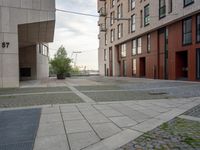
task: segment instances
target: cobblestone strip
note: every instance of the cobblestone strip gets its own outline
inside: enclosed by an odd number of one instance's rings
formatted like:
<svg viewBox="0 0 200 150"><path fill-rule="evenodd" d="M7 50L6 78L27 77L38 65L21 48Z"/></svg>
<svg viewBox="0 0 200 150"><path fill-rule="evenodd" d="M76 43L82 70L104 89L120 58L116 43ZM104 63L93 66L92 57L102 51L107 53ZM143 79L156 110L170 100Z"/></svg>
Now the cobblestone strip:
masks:
<svg viewBox="0 0 200 150"><path fill-rule="evenodd" d="M70 90L71 88L72 93L73 92L83 100L84 102L89 103L94 103L96 102L81 92L79 91L71 85L70 84L66 84L66 85Z"/></svg>

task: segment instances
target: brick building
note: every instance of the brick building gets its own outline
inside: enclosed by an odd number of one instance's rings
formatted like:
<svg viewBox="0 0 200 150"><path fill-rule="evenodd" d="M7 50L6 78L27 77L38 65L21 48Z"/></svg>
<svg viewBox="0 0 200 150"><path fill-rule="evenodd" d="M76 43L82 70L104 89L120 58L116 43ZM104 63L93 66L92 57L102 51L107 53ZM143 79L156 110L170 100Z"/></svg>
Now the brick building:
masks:
<svg viewBox="0 0 200 150"><path fill-rule="evenodd" d="M100 15L98 24L100 28L99 39L99 69L101 75L112 76L142 77L159 79L182 80L188 80L195 81L200 79L200 0L98 0L98 11Z"/></svg>

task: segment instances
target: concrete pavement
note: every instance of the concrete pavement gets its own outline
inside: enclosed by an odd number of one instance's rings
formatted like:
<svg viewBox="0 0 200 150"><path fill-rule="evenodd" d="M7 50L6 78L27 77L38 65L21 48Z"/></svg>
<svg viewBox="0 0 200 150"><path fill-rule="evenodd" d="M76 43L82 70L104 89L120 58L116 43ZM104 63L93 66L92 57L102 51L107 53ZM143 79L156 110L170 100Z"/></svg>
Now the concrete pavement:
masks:
<svg viewBox="0 0 200 150"><path fill-rule="evenodd" d="M143 134L144 133L151 130L165 122L166 122L184 113L184 112L197 105L200 104L200 98L190 98L186 99L157 100L151 100L145 101L141 100L135 101L127 101L91 103L69 104L61 105L47 106L42 108L42 113L39 127L34 147L34 150L78 150L82 149L87 150L100 150L104 149L109 150L113 150L118 148Z"/></svg>

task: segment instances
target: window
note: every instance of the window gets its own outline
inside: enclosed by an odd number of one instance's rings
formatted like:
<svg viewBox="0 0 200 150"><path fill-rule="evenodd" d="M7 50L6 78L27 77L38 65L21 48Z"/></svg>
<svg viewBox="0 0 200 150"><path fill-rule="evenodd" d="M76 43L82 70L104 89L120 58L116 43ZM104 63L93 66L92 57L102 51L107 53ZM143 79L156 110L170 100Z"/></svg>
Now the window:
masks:
<svg viewBox="0 0 200 150"><path fill-rule="evenodd" d="M160 19L166 16L166 9L165 0L159 0L159 17Z"/></svg>
<svg viewBox="0 0 200 150"><path fill-rule="evenodd" d="M111 31L111 35L110 38L112 39L110 39L112 43L115 39L115 30L113 28Z"/></svg>
<svg viewBox="0 0 200 150"><path fill-rule="evenodd" d="M195 2L193 1L195 0L184 0L184 7L185 7Z"/></svg>
<svg viewBox="0 0 200 150"><path fill-rule="evenodd" d="M136 67L137 63L136 65L136 59L133 59L132 62L132 73L134 77L136 74Z"/></svg>
<svg viewBox="0 0 200 150"><path fill-rule="evenodd" d="M118 27L118 39L120 39L123 35L123 24L119 24Z"/></svg>
<svg viewBox="0 0 200 150"><path fill-rule="evenodd" d="M108 43L107 37L107 33L105 33L105 45L109 44Z"/></svg>
<svg viewBox="0 0 200 150"><path fill-rule="evenodd" d="M144 7L144 24L145 26L149 25L150 21L150 11L149 10L150 8L149 3L148 5Z"/></svg>
<svg viewBox="0 0 200 150"><path fill-rule="evenodd" d="M135 7L135 0L131 0L131 9L134 9Z"/></svg>
<svg viewBox="0 0 200 150"><path fill-rule="evenodd" d="M104 60L105 62L107 57L106 50L107 49L104 49Z"/></svg>
<svg viewBox="0 0 200 150"><path fill-rule="evenodd" d="M137 43L137 53L140 54L142 53L142 39L140 38L138 38Z"/></svg>
<svg viewBox="0 0 200 150"><path fill-rule="evenodd" d="M131 18L131 32L134 32L135 30L135 26L136 24L135 19L135 15L132 15Z"/></svg>
<svg viewBox="0 0 200 150"><path fill-rule="evenodd" d="M147 52L150 53L151 49L151 37L149 33L147 36Z"/></svg>
<svg viewBox="0 0 200 150"><path fill-rule="evenodd" d="M126 44L122 44L121 47L121 57L126 57Z"/></svg>
<svg viewBox="0 0 200 150"><path fill-rule="evenodd" d="M189 19L185 19L183 22L183 45L191 44L192 42L192 18L187 18Z"/></svg>
<svg viewBox="0 0 200 150"><path fill-rule="evenodd" d="M171 13L173 10L173 0L168 0L168 13Z"/></svg>
<svg viewBox="0 0 200 150"><path fill-rule="evenodd" d="M197 42L200 42L200 13L198 16L197 14L196 27L196 33L197 37L196 38Z"/></svg>
<svg viewBox="0 0 200 150"><path fill-rule="evenodd" d="M42 44L40 44L39 47L39 53L45 56L48 56L48 47L46 45Z"/></svg>
<svg viewBox="0 0 200 150"><path fill-rule="evenodd" d="M126 60L124 60L122 61L123 65L123 75L124 77L127 76L127 71Z"/></svg>
<svg viewBox="0 0 200 150"><path fill-rule="evenodd" d="M123 5L121 3L117 8L117 17L118 19L122 18L123 14L122 15L123 11Z"/></svg>
<svg viewBox="0 0 200 150"><path fill-rule="evenodd" d="M113 25L114 23L114 15L115 17L114 12L111 12L110 17L110 25Z"/></svg>
<svg viewBox="0 0 200 150"><path fill-rule="evenodd" d="M132 43L132 55L136 55L137 53L137 44L136 40L133 40Z"/></svg>
<svg viewBox="0 0 200 150"><path fill-rule="evenodd" d="M115 3L115 0L111 0L111 7L114 7Z"/></svg>

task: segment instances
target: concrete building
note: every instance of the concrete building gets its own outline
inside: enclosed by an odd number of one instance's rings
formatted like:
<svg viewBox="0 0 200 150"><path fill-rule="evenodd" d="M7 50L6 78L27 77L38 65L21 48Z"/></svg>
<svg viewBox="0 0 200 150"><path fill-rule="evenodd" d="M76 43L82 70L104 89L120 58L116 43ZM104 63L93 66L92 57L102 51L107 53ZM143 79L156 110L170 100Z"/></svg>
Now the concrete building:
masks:
<svg viewBox="0 0 200 150"><path fill-rule="evenodd" d="M161 79L182 80L189 80L194 81L200 79L200 0L98 0L98 11L100 15L99 21L98 23L100 28L99 39L99 67L101 75L112 76L116 76L141 77Z"/></svg>
<svg viewBox="0 0 200 150"><path fill-rule="evenodd" d="M48 77L48 43L53 41L54 34L55 20L55 0L0 0L0 88L13 87L19 87L19 80L40 79Z"/></svg>

